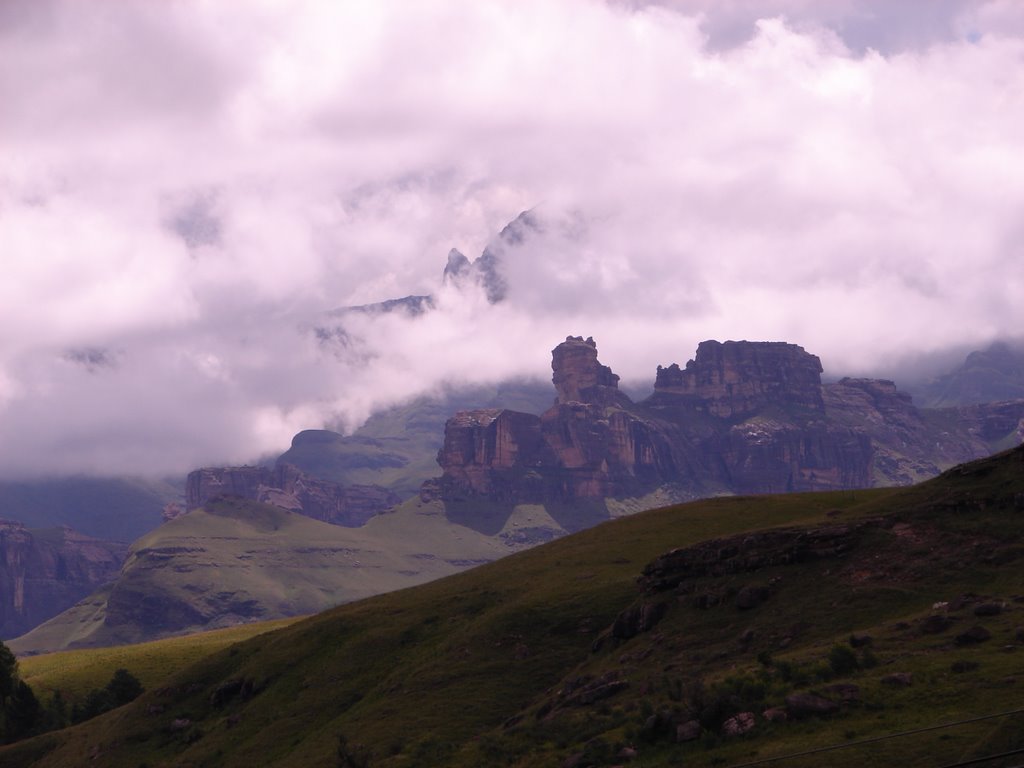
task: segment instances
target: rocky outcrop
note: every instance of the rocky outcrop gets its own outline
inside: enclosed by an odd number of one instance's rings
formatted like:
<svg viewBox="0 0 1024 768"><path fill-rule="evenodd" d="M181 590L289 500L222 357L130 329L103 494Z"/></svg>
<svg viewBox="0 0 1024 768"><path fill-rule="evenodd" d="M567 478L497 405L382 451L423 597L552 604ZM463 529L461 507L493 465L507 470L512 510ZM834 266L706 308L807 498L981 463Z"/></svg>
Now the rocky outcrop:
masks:
<svg viewBox="0 0 1024 768"><path fill-rule="evenodd" d="M618 390L619 377L613 373L610 367L600 364L597 358L596 343L591 336L585 340L581 337L569 337L552 351L553 382L557 396L557 402L564 405L575 403L596 403L601 404L619 402L623 397Z"/></svg>
<svg viewBox="0 0 1024 768"><path fill-rule="evenodd" d="M795 345L745 342L705 342L684 370L674 366L659 369L657 391L646 402L634 403L618 389L619 377L599 361L594 339L570 336L552 351L552 377L557 402L541 416L498 410L460 412L448 421L438 461L445 472L438 482L423 489L425 494L454 500L476 495L509 503L540 503L641 495L655 488L671 484L682 498L729 490L739 494L858 487L870 484L871 440L855 429L830 423L825 419L819 360Z"/></svg>
<svg viewBox="0 0 1024 768"><path fill-rule="evenodd" d="M720 493L753 494L911 484L938 474L939 470L1020 442L1024 435L1024 400L923 413L892 381L860 378L822 384L820 359L796 345L776 342L704 341L684 368L676 364L657 368L654 395L636 404L618 388L619 377L599 361L594 339L570 336L551 352L556 403L540 416L506 410L461 411L449 420L438 459L443 477L423 487L422 497L455 500L479 497L504 503L562 503L611 497L639 497L658 488L681 500Z"/></svg>
<svg viewBox="0 0 1024 768"><path fill-rule="evenodd" d="M699 344L695 358L681 369L678 364L657 368L655 392L692 397L709 413L720 418L734 419L751 415L773 405L789 408L804 408L819 412L823 410L821 379L822 366L819 358L806 352L801 346L781 342L705 341Z"/></svg>
<svg viewBox="0 0 1024 768"><path fill-rule="evenodd" d="M359 527L376 514L402 501L397 495L379 486L367 485L344 486L311 476L286 463L281 463L273 468L249 466L237 467L203 468L189 474L186 484L186 503L188 511L201 507L211 500L223 496L232 496L250 499L293 511L321 521L348 527Z"/></svg>
<svg viewBox="0 0 1024 768"><path fill-rule="evenodd" d="M775 529L721 539L713 539L691 547L676 549L666 553L645 566L638 581L644 591L652 594L676 588L684 581L707 576L720 576L753 572L767 568L838 557L852 550L864 529L878 524L878 520L863 520L854 525L837 525L806 529Z"/></svg>
<svg viewBox="0 0 1024 768"><path fill-rule="evenodd" d="M127 551L127 544L97 540L66 527L43 530L30 529L18 522L0 520L0 639L15 637L65 610L100 586L116 578Z"/></svg>

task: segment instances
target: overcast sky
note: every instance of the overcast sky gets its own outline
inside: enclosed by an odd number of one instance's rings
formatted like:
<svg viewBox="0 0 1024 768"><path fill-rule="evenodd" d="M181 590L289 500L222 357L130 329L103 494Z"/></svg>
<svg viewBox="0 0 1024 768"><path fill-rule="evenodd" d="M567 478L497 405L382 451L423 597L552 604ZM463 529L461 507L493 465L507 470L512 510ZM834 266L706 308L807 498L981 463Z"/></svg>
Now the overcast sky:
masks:
<svg viewBox="0 0 1024 768"><path fill-rule="evenodd" d="M685 363L701 339L785 340L819 355L829 373L895 372L924 353L1019 334L1024 316L1024 2L750 0L449 2L200 2L3 0L0 11L0 477L57 472L162 473L245 460L286 448L295 431L331 424L352 428L375 409L448 382L549 375L549 351L568 334L595 336L602 360L627 380L651 381L657 364ZM509 298L492 307L477 290L440 289L441 273L451 246L474 258L504 225L528 208L536 211L543 229L504 254ZM430 292L439 309L422 317L349 317L349 345L322 344L312 331L333 308Z"/></svg>

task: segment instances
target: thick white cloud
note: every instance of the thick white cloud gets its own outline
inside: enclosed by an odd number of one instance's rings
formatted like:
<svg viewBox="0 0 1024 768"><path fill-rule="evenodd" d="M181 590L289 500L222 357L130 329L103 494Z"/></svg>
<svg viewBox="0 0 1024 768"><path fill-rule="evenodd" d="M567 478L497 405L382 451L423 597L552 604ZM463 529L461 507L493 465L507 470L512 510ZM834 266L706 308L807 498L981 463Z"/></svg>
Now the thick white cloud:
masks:
<svg viewBox="0 0 1024 768"><path fill-rule="evenodd" d="M0 5L0 268L0 473L179 471L206 462L242 461L284 447L294 431L327 423L353 427L373 409L447 382L547 374L549 349L568 333L596 336L603 360L628 379L649 381L657 363L683 362L703 338L781 339L803 344L835 372L876 370L949 345L979 345L1022 328L1021 210L1024 206L1024 12L1017 3L752 2L364 3L351 2L171 3L26 0ZM510 219L534 207L543 229L504 254L510 297L495 307L476 294L440 289L440 270L452 245L474 257ZM438 311L418 318L348 316L349 345L319 344L311 331L330 308L434 292Z"/></svg>

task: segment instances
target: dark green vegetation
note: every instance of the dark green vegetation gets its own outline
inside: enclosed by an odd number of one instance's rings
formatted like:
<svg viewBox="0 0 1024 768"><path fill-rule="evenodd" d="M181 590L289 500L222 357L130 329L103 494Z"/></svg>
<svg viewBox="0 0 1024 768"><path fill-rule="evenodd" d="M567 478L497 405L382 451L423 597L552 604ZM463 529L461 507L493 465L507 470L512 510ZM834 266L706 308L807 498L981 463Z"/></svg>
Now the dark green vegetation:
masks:
<svg viewBox="0 0 1024 768"><path fill-rule="evenodd" d="M5 644L0 641L0 744L14 743L34 735L63 728L73 723L81 723L135 700L144 691L141 682L125 668L116 669L104 687L90 690L81 702L75 701L69 706L61 690L55 690L45 703L41 703L32 687L23 679L15 656Z"/></svg>
<svg viewBox="0 0 1024 768"><path fill-rule="evenodd" d="M1014 600L1023 593L1024 448L960 467L915 488L707 500L624 518L440 581L344 606L217 652L131 704L73 728L23 742L0 752L2 765L78 765L83 754L96 766L220 765L523 766L618 764L624 747L634 749L639 766L732 765L1020 708L1022 699L1024 605ZM1024 723L1018 714L783 762L787 766L935 765L1023 747ZM725 735L737 713L752 712L754 728L741 736ZM807 694L830 699L830 715L795 717L816 701ZM647 565L677 546L689 549L646 570L644 593L636 581ZM695 740L676 743L678 728L697 721ZM789 709L789 720L772 723L762 712Z"/></svg>

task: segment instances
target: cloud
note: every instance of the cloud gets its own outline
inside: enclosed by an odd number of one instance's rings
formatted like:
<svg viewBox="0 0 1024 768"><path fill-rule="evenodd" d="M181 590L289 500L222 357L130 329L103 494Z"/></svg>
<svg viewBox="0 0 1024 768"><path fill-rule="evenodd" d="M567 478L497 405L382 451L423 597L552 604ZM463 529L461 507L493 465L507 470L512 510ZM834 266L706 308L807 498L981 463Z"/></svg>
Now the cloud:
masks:
<svg viewBox="0 0 1024 768"><path fill-rule="evenodd" d="M802 344L834 372L873 371L955 345L980 345L1021 328L1020 212L1024 200L1021 99L1024 14L1014 3L694 2L427 3L263 2L240 6L184 0L157 5L130 0L97 8L68 0L24 1L0 8L1 73L0 260L0 417L0 474L181 472L203 463L244 461L285 447L294 431L327 423L351 429L376 408L452 382L549 375L549 349L568 334L594 335L605 361L627 380L648 382L657 364L683 363L704 338L780 339ZM530 208L543 226L503 253L509 299L492 306L481 292L440 286L449 247L475 258L509 220ZM415 319L398 313L346 317L347 345L319 343L313 331L333 308L431 292L438 309Z"/></svg>

